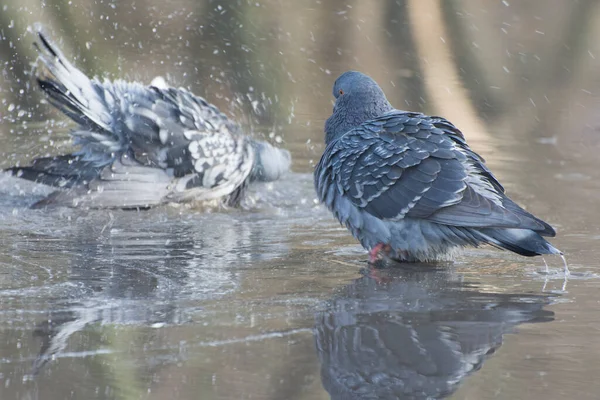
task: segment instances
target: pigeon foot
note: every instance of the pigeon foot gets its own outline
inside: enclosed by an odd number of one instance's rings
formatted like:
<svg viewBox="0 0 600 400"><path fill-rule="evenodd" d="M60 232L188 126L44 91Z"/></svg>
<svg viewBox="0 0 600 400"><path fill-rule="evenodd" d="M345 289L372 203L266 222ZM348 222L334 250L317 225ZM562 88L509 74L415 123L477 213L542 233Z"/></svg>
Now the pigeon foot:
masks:
<svg viewBox="0 0 600 400"><path fill-rule="evenodd" d="M391 251L392 250L390 245L388 244L380 243L375 246L369 251L369 261L372 265L373 264L381 258L384 258L381 256L387 256Z"/></svg>

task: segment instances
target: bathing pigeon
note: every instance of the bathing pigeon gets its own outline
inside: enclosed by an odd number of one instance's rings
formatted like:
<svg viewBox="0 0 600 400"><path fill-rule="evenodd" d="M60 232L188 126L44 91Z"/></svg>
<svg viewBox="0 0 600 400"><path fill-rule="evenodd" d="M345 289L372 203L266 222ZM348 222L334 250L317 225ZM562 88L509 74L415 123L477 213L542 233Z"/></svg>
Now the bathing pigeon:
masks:
<svg viewBox="0 0 600 400"><path fill-rule="evenodd" d="M455 250L462 247L488 244L526 256L561 253L541 236L556 236L551 226L524 210L507 197L503 187L486 165L483 158L470 149L461 131L446 119L393 109L382 90L373 79L359 72L349 71L341 75L334 84L333 94L336 99L333 112L325 124L326 149L314 172L314 182L319 199L370 253L372 263L383 256L400 261L435 261L451 259Z"/></svg>
<svg viewBox="0 0 600 400"><path fill-rule="evenodd" d="M55 187L59 189L33 206L39 207L52 204L75 207L108 208L145 208L168 202L200 202L214 200L226 206L238 206L250 181L274 181L289 169L291 160L290 153L244 135L239 126L229 119L214 106L184 89L171 88L164 85L148 86L132 82L91 79L67 61L64 56L42 33L38 33L39 40L36 44L41 65L38 71L37 81L51 103L79 125L71 134L80 150L72 154L35 159L29 166L17 166L7 169L15 176Z"/></svg>

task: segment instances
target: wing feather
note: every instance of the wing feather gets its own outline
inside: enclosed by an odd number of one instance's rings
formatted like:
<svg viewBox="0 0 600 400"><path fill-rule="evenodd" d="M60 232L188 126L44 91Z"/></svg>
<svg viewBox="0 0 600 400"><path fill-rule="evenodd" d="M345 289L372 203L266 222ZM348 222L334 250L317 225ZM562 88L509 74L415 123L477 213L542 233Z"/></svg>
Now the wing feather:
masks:
<svg viewBox="0 0 600 400"><path fill-rule="evenodd" d="M349 200L356 208L383 220L399 220L406 217L419 218L450 226L524 228L532 229L543 234L554 235L552 228L518 206L504 195L504 189L485 164L483 159L468 147L461 132L445 119L395 110L373 120L366 122L329 144L315 172L317 193L330 209L335 209L336 195Z"/></svg>

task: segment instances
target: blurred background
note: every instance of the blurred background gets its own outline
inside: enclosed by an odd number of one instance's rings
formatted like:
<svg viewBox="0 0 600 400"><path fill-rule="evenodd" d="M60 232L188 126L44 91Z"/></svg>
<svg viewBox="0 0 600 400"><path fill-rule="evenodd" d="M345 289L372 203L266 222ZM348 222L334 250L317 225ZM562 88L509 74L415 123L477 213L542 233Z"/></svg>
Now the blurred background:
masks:
<svg viewBox="0 0 600 400"><path fill-rule="evenodd" d="M561 299L532 301L556 314L548 323L525 325L470 379L462 380L482 366L464 347L476 342L477 360L497 349L506 330L485 324L490 340L464 338L465 325L448 325L470 363L456 363L445 382L455 382L436 395L462 399L506 398L598 398L600 314L597 310L600 223L600 2L592 0L479 1L475 0L286 1L136 0L113 1L61 0L0 0L0 168L69 149L69 121L45 102L33 79L35 23L40 23L67 56L86 73L103 78L150 82L158 75L207 99L254 134L293 151L295 172L284 182L256 190L256 211L206 215L172 208L144 213L59 211L51 214L26 210L32 191L0 178L0 321L0 398L41 398L252 398L271 399L356 398L341 389L360 362L323 355L321 339L352 326L364 329L363 321L372 311L332 310L326 305L340 304L339 296L354 299L359 270L366 257L350 236L316 203L310 175L323 150L323 123L332 110L331 86L339 74L352 68L373 76L397 108L445 116L463 131L472 148L485 158L512 198L556 227L560 235L553 243L565 252L574 273L564 292L562 278L537 274L543 262L487 250L473 251L452 267L451 277L396 276L388 287L363 291L358 297L377 309L381 292L399 300L414 293L397 282L411 282L426 293L443 288L449 278L456 290L510 294L509 312L479 319L512 325L539 320L514 304L513 297L555 289ZM431 303L445 321L454 321L457 309L474 309L472 294ZM431 308L415 310L384 302L389 314L431 316ZM488 308L505 301L505 297L484 296ZM386 313L379 313L371 324L387 325ZM561 269L561 260L547 260L555 270ZM328 312L334 317L330 325L320 323Z"/></svg>

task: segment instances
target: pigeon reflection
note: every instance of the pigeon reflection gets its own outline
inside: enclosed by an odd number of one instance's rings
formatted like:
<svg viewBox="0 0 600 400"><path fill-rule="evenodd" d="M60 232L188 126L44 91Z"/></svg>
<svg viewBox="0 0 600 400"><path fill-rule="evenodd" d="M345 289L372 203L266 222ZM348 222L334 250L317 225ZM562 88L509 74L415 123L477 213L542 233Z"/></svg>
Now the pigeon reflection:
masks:
<svg viewBox="0 0 600 400"><path fill-rule="evenodd" d="M35 376L49 361L63 353L71 337L91 324L132 325L157 327L189 323L202 312L202 302L217 300L236 291L241 283L243 269L255 263L263 263L287 253L287 247L278 240L275 247L272 237L282 237L277 224L271 223L268 229L227 214L214 214L164 222L133 223L129 218L137 218L134 214L120 213L99 236L97 225L85 224L75 235L69 280L72 284L66 292L55 293L47 318L36 326L33 335L41 340L41 349L33 364L31 377ZM103 350L88 345L83 354L97 354Z"/></svg>
<svg viewBox="0 0 600 400"><path fill-rule="evenodd" d="M542 309L553 299L546 295L498 293L486 292L451 272L414 267L409 270L380 270L380 282L366 276L356 280L331 301L325 311L318 313L316 323L316 346L321 365L322 382L332 399L432 399L443 398L453 393L467 376L481 368L485 360L501 346L503 335L521 323L553 321L555 313Z"/></svg>

